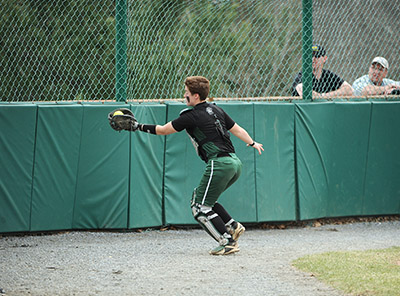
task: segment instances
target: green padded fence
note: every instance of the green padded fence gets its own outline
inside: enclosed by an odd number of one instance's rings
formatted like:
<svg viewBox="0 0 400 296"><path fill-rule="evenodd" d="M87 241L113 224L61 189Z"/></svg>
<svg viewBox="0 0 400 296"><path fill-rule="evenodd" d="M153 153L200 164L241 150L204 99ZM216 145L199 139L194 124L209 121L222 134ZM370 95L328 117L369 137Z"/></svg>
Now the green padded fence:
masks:
<svg viewBox="0 0 400 296"><path fill-rule="evenodd" d="M371 103L367 102L349 103L335 102L334 107L334 115L332 123L333 129L332 137L328 139L331 145L329 154L331 159L328 165L329 191L327 207L327 217L361 215L365 214L362 208L364 196L365 180L365 172L367 165L369 137L370 132Z"/></svg>
<svg viewBox="0 0 400 296"><path fill-rule="evenodd" d="M37 106L31 104L27 105L0 105L0 151L1 155L0 160L0 232L23 231L30 231L30 226L31 201L33 165L35 160L34 156L36 137L35 138L37 111Z"/></svg>
<svg viewBox="0 0 400 296"><path fill-rule="evenodd" d="M33 181L31 219L31 231L45 230L70 229L73 215L75 191L79 157L80 153L79 149L80 145L83 109L79 104L61 106L40 104L38 110L37 126L35 148L35 161L33 169ZM66 126L64 127L60 124L61 121Z"/></svg>
<svg viewBox="0 0 400 296"><path fill-rule="evenodd" d="M400 172L400 158L399 153L400 141L398 128L400 125L400 102L391 102L387 104L380 102L372 102L372 108L370 134L368 153L368 159L364 192L365 199L363 205L363 214L368 215L378 215L381 213L394 214L399 213L400 205L400 184L399 180Z"/></svg>
<svg viewBox="0 0 400 296"><path fill-rule="evenodd" d="M333 132L334 112L334 103L329 102L314 104L300 103L296 105L295 129L296 133L296 155L299 209L299 219L311 219L327 216L327 202L329 198L328 177L328 166L331 160L330 148L334 143L331 142Z"/></svg>
<svg viewBox="0 0 400 296"><path fill-rule="evenodd" d="M118 107L127 107L125 106L116 104L112 106L108 105L90 104L82 105L83 113L83 117L81 125L81 131L79 161L78 169L76 175L74 210L72 228L85 229L93 229L127 228L128 224L128 192L130 184L130 180L129 176L130 170L130 135L126 133L115 133L110 127L107 121L107 113Z"/></svg>
<svg viewBox="0 0 400 296"><path fill-rule="evenodd" d="M205 165L197 156L184 131L164 137L142 133L116 132L109 127L106 117L109 112L118 107L130 107L141 122L162 124L176 117L186 105L175 102L166 104L101 104L97 103L71 104L0 104L1 147L0 170L0 232L19 232L70 229L124 229L161 226L171 224L195 224L190 209L190 200L193 189L198 183ZM336 102L311 103L257 103L217 102L256 139L264 144L265 152L261 156L233 136L233 142L243 163L242 177L221 196L220 201L236 219L245 223L276 221L291 221L330 217L400 214L400 184L397 179L400 174L399 139L397 129L400 123L400 102Z"/></svg>
<svg viewBox="0 0 400 296"><path fill-rule="evenodd" d="M165 137L157 136L145 133L136 133L131 135L130 172L130 192L129 215L129 228L149 227L163 225L163 211L164 161ZM132 105L132 110L136 116L144 122L155 123L161 124L166 122L166 112L167 106L156 104L151 105Z"/></svg>
<svg viewBox="0 0 400 296"><path fill-rule="evenodd" d="M291 221L296 220L296 195L295 156L295 131L294 127L295 109L295 104L280 103L276 104L254 103L254 135L256 140L264 144L264 154L255 156L257 216L257 221Z"/></svg>
<svg viewBox="0 0 400 296"><path fill-rule="evenodd" d="M297 174L300 220L328 217L367 215L394 214L399 213L400 195L400 186L395 177L400 175L399 167L398 140L396 126L399 121L399 102L328 102L316 104L296 103L296 132Z"/></svg>

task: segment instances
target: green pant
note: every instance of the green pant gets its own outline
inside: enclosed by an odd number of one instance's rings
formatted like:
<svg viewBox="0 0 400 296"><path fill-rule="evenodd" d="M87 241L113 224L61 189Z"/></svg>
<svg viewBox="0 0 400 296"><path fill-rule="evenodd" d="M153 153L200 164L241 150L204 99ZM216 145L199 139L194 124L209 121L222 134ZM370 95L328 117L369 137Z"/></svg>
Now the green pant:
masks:
<svg viewBox="0 0 400 296"><path fill-rule="evenodd" d="M203 205L212 207L222 193L234 183L239 177L241 173L242 164L239 158L234 153L230 153L231 157L222 157L210 159L207 164L205 171L199 185L195 190L194 195L194 200L195 202Z"/></svg>

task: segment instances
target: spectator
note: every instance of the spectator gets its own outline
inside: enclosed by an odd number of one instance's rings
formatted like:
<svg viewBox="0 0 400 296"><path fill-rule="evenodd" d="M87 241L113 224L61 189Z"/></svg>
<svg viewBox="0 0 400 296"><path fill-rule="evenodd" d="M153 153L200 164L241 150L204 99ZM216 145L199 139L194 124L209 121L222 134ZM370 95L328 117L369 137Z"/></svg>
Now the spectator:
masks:
<svg viewBox="0 0 400 296"><path fill-rule="evenodd" d="M385 58L381 57L375 57L372 61L369 70L368 75L365 75L355 80L353 84L354 95L358 96L377 95L396 93L396 89L400 92L400 81L396 81L386 78L389 68L388 62Z"/></svg>
<svg viewBox="0 0 400 296"><path fill-rule="evenodd" d="M313 79L312 84L313 92L313 97L325 98L332 97L347 96L351 96L353 92L351 85L334 73L328 70L323 69L324 64L327 60L326 51L322 46L318 45L314 45L312 48L312 67L313 71L312 75ZM302 72L299 72L295 78L292 88L292 96L302 96L303 89L302 78Z"/></svg>

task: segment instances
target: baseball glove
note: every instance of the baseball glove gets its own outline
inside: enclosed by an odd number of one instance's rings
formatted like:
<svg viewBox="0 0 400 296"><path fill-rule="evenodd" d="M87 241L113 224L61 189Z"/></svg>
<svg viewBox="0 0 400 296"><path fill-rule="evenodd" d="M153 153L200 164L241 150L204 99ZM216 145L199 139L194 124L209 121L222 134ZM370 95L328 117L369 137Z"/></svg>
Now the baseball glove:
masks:
<svg viewBox="0 0 400 296"><path fill-rule="evenodd" d="M110 126L115 130L118 131L126 130L129 131L135 131L137 130L139 125L138 122L134 116L134 114L129 109L125 108L120 108L115 110L114 110L108 114L108 118Z"/></svg>

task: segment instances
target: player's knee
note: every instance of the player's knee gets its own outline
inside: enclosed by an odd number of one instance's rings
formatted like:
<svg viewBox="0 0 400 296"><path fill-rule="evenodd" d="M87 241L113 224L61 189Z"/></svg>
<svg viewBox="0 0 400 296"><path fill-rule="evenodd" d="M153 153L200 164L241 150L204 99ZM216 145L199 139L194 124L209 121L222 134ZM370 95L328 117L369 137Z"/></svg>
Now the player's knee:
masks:
<svg viewBox="0 0 400 296"><path fill-rule="evenodd" d="M197 203L192 205L192 212L194 217L203 229L212 237L222 245L225 245L231 238L230 234L227 233L226 228L224 231L225 226L222 219L218 219L218 214L213 211L211 207L202 205Z"/></svg>
<svg viewBox="0 0 400 296"><path fill-rule="evenodd" d="M211 207L203 205L196 203L194 203L191 208L192 208L192 212L193 216L197 221L202 222L199 220L203 220L205 219L207 220L211 218L208 216L212 215L213 212Z"/></svg>

